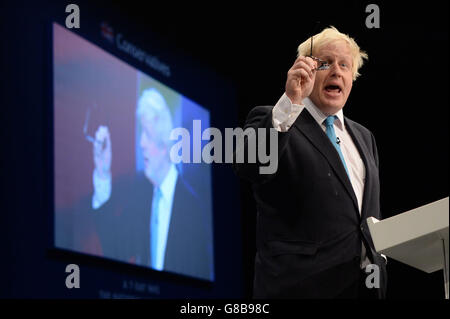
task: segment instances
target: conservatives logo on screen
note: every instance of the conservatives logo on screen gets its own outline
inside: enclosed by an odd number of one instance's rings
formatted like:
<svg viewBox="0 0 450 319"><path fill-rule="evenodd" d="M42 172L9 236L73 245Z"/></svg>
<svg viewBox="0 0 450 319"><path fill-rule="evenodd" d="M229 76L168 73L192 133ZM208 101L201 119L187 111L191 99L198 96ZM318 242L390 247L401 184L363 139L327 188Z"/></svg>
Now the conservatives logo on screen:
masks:
<svg viewBox="0 0 450 319"><path fill-rule="evenodd" d="M143 63L167 77L171 76L170 66L164 62L160 61L158 57L150 54L134 44L125 39L123 34L119 32L115 35L112 27L106 22L101 22L100 27L101 35L106 39L112 44L114 44L114 39L117 48Z"/></svg>
<svg viewBox="0 0 450 319"><path fill-rule="evenodd" d="M106 22L102 22L100 26L101 28L101 35L111 43L115 42L114 41L114 32L112 27Z"/></svg>

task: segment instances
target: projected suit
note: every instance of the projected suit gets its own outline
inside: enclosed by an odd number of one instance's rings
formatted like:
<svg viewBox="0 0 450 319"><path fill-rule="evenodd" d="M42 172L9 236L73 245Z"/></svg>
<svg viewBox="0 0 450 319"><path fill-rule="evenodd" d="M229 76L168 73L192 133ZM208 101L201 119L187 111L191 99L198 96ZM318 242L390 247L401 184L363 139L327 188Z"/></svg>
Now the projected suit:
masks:
<svg viewBox="0 0 450 319"><path fill-rule="evenodd" d="M95 191L92 200L93 213L96 218L103 249L103 255L109 257L148 266L154 269L180 273L212 280L212 249L211 218L197 196L178 172L170 158L172 119L164 98L156 89L146 89L138 100L137 115L141 129L139 144L143 156L144 172L135 178L123 178L119 181L111 181L110 169L112 154L108 128L101 126L97 131L94 146L94 161L96 165L93 177Z"/></svg>
<svg viewBox="0 0 450 319"><path fill-rule="evenodd" d="M124 177L113 183L111 199L99 208L93 211L101 243L103 256L145 266L151 266L151 230L150 225L153 196L153 186L143 174L130 177ZM164 255L163 270L211 280L213 274L211 221L206 209L201 204L200 200L182 176L178 176L174 193L170 222L167 237L167 243Z"/></svg>

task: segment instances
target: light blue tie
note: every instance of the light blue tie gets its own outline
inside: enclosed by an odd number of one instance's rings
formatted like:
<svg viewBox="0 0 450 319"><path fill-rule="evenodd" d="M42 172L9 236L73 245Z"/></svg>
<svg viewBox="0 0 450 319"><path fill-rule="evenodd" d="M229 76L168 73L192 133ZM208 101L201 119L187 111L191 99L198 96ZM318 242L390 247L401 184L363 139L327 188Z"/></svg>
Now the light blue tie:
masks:
<svg viewBox="0 0 450 319"><path fill-rule="evenodd" d="M326 127L326 133L328 137L337 151L340 157L349 178L350 178L350 176L341 150L340 146L337 142L337 139L334 128L334 122L337 117L338 116L328 116L325 120L324 122Z"/></svg>
<svg viewBox="0 0 450 319"><path fill-rule="evenodd" d="M151 252L150 260L152 269L157 267L157 261L158 239L158 213L159 213L158 209L161 196L161 192L159 188L155 187L154 190L152 202L152 208L150 226L150 248L151 246L150 254Z"/></svg>

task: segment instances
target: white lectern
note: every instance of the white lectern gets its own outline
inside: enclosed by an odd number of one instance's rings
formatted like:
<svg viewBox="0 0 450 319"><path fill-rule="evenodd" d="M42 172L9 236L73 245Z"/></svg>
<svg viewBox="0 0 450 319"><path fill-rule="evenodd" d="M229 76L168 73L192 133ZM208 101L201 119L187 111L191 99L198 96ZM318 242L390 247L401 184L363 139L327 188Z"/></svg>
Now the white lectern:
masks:
<svg viewBox="0 0 450 319"><path fill-rule="evenodd" d="M408 265L426 272L430 273L443 269L444 274L445 298L449 300L449 279L448 275L449 267L449 197L437 201L403 213L380 221L372 217L367 219L368 226L371 234L376 251Z"/></svg>

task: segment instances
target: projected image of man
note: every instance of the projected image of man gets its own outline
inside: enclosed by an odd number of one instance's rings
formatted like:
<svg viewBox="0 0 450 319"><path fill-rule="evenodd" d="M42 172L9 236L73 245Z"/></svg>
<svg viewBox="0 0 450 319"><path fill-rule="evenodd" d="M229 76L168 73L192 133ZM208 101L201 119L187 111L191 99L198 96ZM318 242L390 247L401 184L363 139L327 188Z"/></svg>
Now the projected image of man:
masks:
<svg viewBox="0 0 450 319"><path fill-rule="evenodd" d="M150 226L151 260L151 266L158 270L163 270L164 254L166 248L168 231L174 194L178 173L173 163L171 163L169 155L172 142L169 138L172 127L172 119L168 108L163 97L155 89L151 89L144 92L139 100L137 113L141 124L142 130L140 140L140 146L144 157L145 175L154 186Z"/></svg>
<svg viewBox="0 0 450 319"><path fill-rule="evenodd" d="M102 221L113 226L106 230L104 225L100 227L107 239L104 243L110 253L118 254L117 258L145 265L157 270L166 270L210 279L211 275L212 255L211 236L205 209L201 206L201 202L196 193L184 179L170 159L170 149L173 142L169 137L173 127L172 116L163 95L153 87L142 92L137 104L137 119L141 129L138 139L138 144L143 157L144 169L143 174L139 174L129 182L121 182L117 196L113 192L110 172L112 153L110 134L107 127L100 126L96 134L97 141L94 146L94 161L96 165L93 176L95 190L92 202L93 209L102 210L111 199L113 210L125 206L122 215L118 217L110 214L114 221ZM111 240L112 228L116 229L113 233L121 239Z"/></svg>

